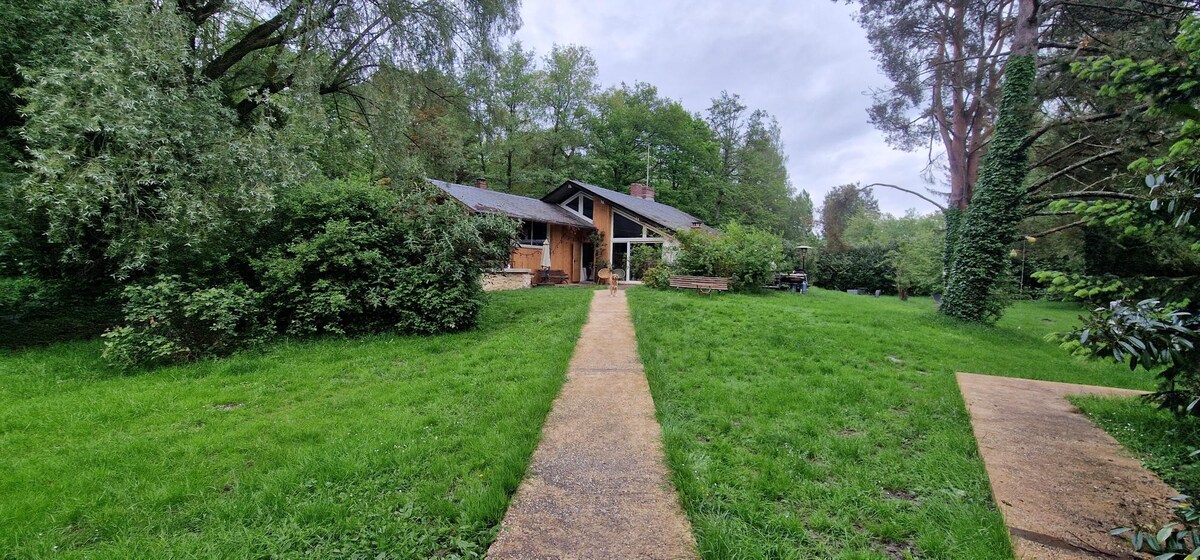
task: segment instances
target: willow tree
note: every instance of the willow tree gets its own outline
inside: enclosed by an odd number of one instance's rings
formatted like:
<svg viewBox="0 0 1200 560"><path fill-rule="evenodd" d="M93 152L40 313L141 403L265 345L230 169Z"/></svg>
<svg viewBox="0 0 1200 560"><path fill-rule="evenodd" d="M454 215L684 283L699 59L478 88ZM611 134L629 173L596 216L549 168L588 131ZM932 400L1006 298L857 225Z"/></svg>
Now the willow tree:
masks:
<svg viewBox="0 0 1200 560"><path fill-rule="evenodd" d="M434 0L417 5L377 0L142 0L113 4L107 32L88 35L63 59L25 69L25 87L19 90L28 158L21 194L34 235L66 270L84 270L90 279L112 275L122 279L171 269L223 268L219 256L263 218L277 189L320 171L320 150L334 144L347 128L370 126L378 108L368 107L365 82L381 68L449 68L464 48L489 50L499 35L517 25L516 0Z"/></svg>
<svg viewBox="0 0 1200 560"><path fill-rule="evenodd" d="M1013 47L1004 67L1005 75L999 112L988 153L984 159L974 199L959 230L942 310L947 315L970 321L983 322L997 319L1004 308L996 293L998 282L1006 270L1008 249L1017 232L1017 227L1024 217L1023 204L1026 194L1024 182L1028 172L1028 135L1034 110L1033 85L1037 72L1038 0L1020 0L1018 15L1014 23Z"/></svg>

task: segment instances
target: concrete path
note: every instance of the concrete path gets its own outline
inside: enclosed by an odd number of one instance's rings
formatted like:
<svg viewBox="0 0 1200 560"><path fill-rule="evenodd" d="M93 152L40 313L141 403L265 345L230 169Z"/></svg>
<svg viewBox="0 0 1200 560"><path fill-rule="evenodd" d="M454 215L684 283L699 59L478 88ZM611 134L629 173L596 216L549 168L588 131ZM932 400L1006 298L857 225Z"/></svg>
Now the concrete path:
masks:
<svg viewBox="0 0 1200 560"><path fill-rule="evenodd" d="M689 559L697 557L690 527L671 484L662 449L660 429L654 415L654 406L638 353L624 290L611 297L607 291L597 291L571 362L567 380L548 417L530 469L507 512L499 536L489 550L489 559Z"/></svg>
<svg viewBox="0 0 1200 560"><path fill-rule="evenodd" d="M974 433L988 473L994 497L1007 522L1017 558L1044 560L1131 557L1127 542L1107 534L1113 528L1143 523L1157 525L1171 520L1174 491L1127 453L1112 437L1095 425L1064 398L1069 395L1094 394L1120 396L1141 395L1140 391L960 373L956 376L972 420Z"/></svg>

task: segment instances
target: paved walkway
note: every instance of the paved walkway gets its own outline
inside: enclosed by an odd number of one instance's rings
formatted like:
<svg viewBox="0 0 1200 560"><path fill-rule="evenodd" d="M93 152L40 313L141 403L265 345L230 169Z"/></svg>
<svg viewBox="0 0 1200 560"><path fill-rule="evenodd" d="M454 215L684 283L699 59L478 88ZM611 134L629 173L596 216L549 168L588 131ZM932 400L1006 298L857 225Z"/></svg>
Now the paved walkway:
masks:
<svg viewBox="0 0 1200 560"><path fill-rule="evenodd" d="M696 559L694 540L665 466L659 426L654 415L654 407L637 349L624 290L611 297L607 291L597 291L572 360L567 380L545 424L542 437L525 480L521 484L504 519L500 534L487 555L493 559Z"/></svg>
<svg viewBox="0 0 1200 560"><path fill-rule="evenodd" d="M957 379L971 416L974 433L991 482L993 493L1009 527L1017 559L1066 560L1112 557L1130 558L1128 543L1107 534L1111 529L1137 523L1157 525L1172 519L1170 497L1178 494L1139 463L1112 438L1067 401L1065 396L1089 394L1130 396L1142 393L1121 389L958 373Z"/></svg>

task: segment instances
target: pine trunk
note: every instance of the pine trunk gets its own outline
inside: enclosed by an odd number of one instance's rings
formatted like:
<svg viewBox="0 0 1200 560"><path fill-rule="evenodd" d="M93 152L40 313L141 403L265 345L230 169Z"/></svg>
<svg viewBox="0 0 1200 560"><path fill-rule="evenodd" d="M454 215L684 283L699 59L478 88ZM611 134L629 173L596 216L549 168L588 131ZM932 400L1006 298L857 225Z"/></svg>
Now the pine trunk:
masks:
<svg viewBox="0 0 1200 560"><path fill-rule="evenodd" d="M1022 142L1029 131L1033 107L1032 87L1035 78L1038 28L1037 18L1038 0L1021 0L1012 51L1005 65L1005 77L995 131L983 162L975 194L958 231L956 244L952 249L952 266L941 311L947 315L974 322L988 322L998 318L1005 304L995 290L1005 271L1010 242L1016 237L1017 227L1023 216L1024 182L1028 172L1028 151Z"/></svg>

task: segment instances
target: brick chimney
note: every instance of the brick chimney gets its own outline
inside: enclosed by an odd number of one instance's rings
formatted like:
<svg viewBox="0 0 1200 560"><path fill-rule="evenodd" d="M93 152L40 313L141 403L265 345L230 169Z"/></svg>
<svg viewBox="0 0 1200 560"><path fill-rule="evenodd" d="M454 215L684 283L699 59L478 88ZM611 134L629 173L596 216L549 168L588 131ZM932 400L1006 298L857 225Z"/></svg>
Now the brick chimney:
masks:
<svg viewBox="0 0 1200 560"><path fill-rule="evenodd" d="M487 182L485 178L478 178L475 187L485 190L489 190Z"/></svg>
<svg viewBox="0 0 1200 560"><path fill-rule="evenodd" d="M640 183L632 183L630 186L630 190L631 196L652 201L655 199L655 189Z"/></svg>

